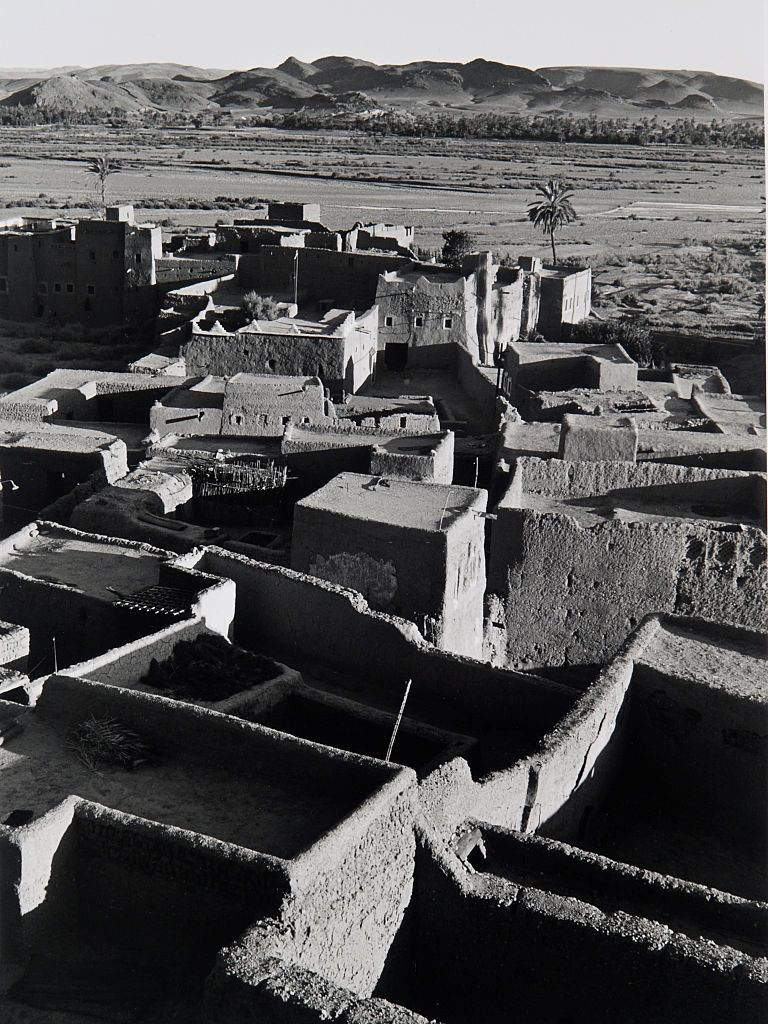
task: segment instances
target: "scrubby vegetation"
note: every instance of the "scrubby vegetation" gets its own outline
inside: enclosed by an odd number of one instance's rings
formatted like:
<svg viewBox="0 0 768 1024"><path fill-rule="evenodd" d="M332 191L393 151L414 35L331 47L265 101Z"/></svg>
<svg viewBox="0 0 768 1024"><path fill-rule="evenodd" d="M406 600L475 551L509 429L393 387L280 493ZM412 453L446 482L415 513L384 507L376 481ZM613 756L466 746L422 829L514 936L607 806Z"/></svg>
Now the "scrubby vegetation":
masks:
<svg viewBox="0 0 768 1024"><path fill-rule="evenodd" d="M267 127L308 130L345 130L370 134L425 138L486 139L600 143L635 145L668 144L725 147L759 148L764 145L764 126L758 119L713 119L705 122L690 118L674 118L666 122L655 116L644 118L600 118L595 115L491 113L461 115L451 112L414 113L392 109L371 112L337 108L257 113L238 117L238 123L244 127ZM0 105L0 125L27 127L45 124L82 125L108 125L112 127L191 127L225 126L232 120L229 111L216 110L191 113L152 110L130 113L117 109L108 114L101 110L81 111L63 108Z"/></svg>
<svg viewBox="0 0 768 1024"><path fill-rule="evenodd" d="M269 321L276 320L281 314L279 304L270 296L265 296L260 294L255 291L250 291L244 294L242 307L252 321L257 320L264 320Z"/></svg>
<svg viewBox="0 0 768 1024"><path fill-rule="evenodd" d="M68 744L85 766L94 771L107 767L114 767L132 771L149 761L150 755L147 747L138 735L115 718L104 716L98 716L91 714L71 730L68 736Z"/></svg>
<svg viewBox="0 0 768 1024"><path fill-rule="evenodd" d="M477 251L477 242L473 235L463 230L450 230L443 233L443 244L441 254L442 262L447 266L457 271L461 270L464 258L469 254Z"/></svg>
<svg viewBox="0 0 768 1024"><path fill-rule="evenodd" d="M646 367L657 365L663 358L662 349L653 339L650 329L646 324L634 319L609 320L608 321L588 320L572 326L569 340L599 344L620 344L631 358L641 366Z"/></svg>

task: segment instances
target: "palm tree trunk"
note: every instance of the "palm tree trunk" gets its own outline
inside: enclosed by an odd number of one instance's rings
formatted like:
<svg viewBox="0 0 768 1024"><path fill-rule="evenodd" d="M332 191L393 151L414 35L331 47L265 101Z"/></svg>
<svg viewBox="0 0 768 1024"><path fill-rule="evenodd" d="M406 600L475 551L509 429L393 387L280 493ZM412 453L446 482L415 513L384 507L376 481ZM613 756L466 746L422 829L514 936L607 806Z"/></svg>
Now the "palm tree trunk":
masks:
<svg viewBox="0 0 768 1024"><path fill-rule="evenodd" d="M557 265L556 264L557 260L556 259L556 255L554 235L554 230L552 227L550 230L550 237L552 250L553 260L553 264Z"/></svg>

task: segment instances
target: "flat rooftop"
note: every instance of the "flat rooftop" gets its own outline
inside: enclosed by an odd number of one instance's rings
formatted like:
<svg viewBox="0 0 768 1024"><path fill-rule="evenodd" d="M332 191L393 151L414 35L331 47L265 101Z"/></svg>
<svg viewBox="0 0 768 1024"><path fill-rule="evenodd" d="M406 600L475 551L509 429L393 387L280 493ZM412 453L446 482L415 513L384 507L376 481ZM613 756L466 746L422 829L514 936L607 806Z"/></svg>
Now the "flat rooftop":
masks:
<svg viewBox="0 0 768 1024"><path fill-rule="evenodd" d="M250 322L241 328L239 333L258 333L272 335L308 335L327 336L336 335L344 325L349 315L349 311L333 310L320 320L312 320L295 317L281 317L274 320L259 320Z"/></svg>
<svg viewBox="0 0 768 1024"><path fill-rule="evenodd" d="M766 427L766 402L764 397L728 394L708 393L700 393L695 400L700 409L724 432L730 433L765 437Z"/></svg>
<svg viewBox="0 0 768 1024"><path fill-rule="evenodd" d="M101 431L81 429L48 423L38 423L32 426L22 421L0 421L0 446L8 448L25 448L85 454L92 451L107 448L115 442L115 436Z"/></svg>
<svg viewBox="0 0 768 1024"><path fill-rule="evenodd" d="M463 389L455 373L447 369L406 369L401 372L377 370L376 379L366 383L357 397L366 402L373 397L399 401L405 398L431 400L435 406L423 412L434 413L435 409L441 420L447 423L458 422L467 423L470 427L484 423L486 418L474 399ZM403 413L417 411L411 408L404 408Z"/></svg>
<svg viewBox="0 0 768 1024"><path fill-rule="evenodd" d="M153 449L159 457L164 451L170 453L175 450L181 452L210 452L214 453L221 450L227 453L242 455L258 455L276 458L281 455L281 443L280 439L262 437L252 437L217 435L212 436L199 435L173 440L172 444L163 447L157 446Z"/></svg>
<svg viewBox="0 0 768 1024"><path fill-rule="evenodd" d="M0 821L17 808L31 808L36 819L72 794L128 814L211 837L244 848L289 858L334 826L358 804L360 797L342 784L337 788L319 785L303 772L268 771L249 767L245 759L236 771L229 765L160 752L156 763L148 763L131 772L101 765L96 772L85 766L69 745L68 737L56 723L31 711L23 715L23 732L0 746Z"/></svg>
<svg viewBox="0 0 768 1024"><path fill-rule="evenodd" d="M162 398L163 406L171 408L222 408L223 404L226 379L222 377L207 376L192 383L175 388Z"/></svg>
<svg viewBox="0 0 768 1024"><path fill-rule="evenodd" d="M91 383L95 389L94 393L116 393L122 390L149 390L165 388L169 390L184 383L187 378L183 376L162 375L156 376L144 373L137 373L66 368L53 370L44 377L4 396L0 400L0 413L3 401L17 402L22 401L55 399L63 392L78 390Z"/></svg>
<svg viewBox="0 0 768 1024"><path fill-rule="evenodd" d="M389 271L382 275L387 281L398 281L414 285L421 280L425 280L430 283L439 284L453 283L462 280L465 275L458 271L438 265L420 265L406 264L404 267Z"/></svg>
<svg viewBox="0 0 768 1024"><path fill-rule="evenodd" d="M400 478L386 478L387 487L375 483L380 477L343 472L322 488L302 500L297 507L321 510L356 520L381 523L405 529L434 532L447 528L472 509L486 510L487 492L474 488L413 481Z"/></svg>
<svg viewBox="0 0 768 1024"><path fill-rule="evenodd" d="M560 342L553 343L547 342L514 342L509 345L509 349L516 353L520 364L549 360L584 357L592 357L605 362L628 364L635 364L619 345L586 343Z"/></svg>
<svg viewBox="0 0 768 1024"><path fill-rule="evenodd" d="M227 384L246 386L253 392L260 392L274 397L292 395L306 390L315 389L323 390L323 384L319 377L303 375L299 376L268 374L255 374L244 372L240 372L229 378Z"/></svg>
<svg viewBox="0 0 768 1024"><path fill-rule="evenodd" d="M664 675L690 680L754 702L764 708L766 701L766 681L768 677L768 645L766 637L730 630L718 631L716 626L706 633L696 631L662 620L655 634L635 661L637 665L648 667Z"/></svg>
<svg viewBox="0 0 768 1024"><path fill-rule="evenodd" d="M427 454L445 440L447 433L419 433L405 434L384 429L380 431L367 428L360 430L334 430L331 424L328 429L316 430L298 424L292 426L285 440L288 447L293 444L304 445L317 448L328 447L380 447L392 452L402 452Z"/></svg>
<svg viewBox="0 0 768 1024"><path fill-rule="evenodd" d="M58 531L54 526L43 525L38 534L28 528L5 540L0 547L0 568L12 570L32 578L65 585L86 594L108 601L119 601L119 596L106 588L111 586L122 595L129 595L157 583L160 565L172 556L161 552L154 553L136 545L97 540L72 532Z"/></svg>
<svg viewBox="0 0 768 1024"><path fill-rule="evenodd" d="M430 395L419 396L410 394L396 395L357 394L348 396L343 408L355 414L370 412L375 413L394 411L401 411L405 413L433 414L435 410L434 404Z"/></svg>

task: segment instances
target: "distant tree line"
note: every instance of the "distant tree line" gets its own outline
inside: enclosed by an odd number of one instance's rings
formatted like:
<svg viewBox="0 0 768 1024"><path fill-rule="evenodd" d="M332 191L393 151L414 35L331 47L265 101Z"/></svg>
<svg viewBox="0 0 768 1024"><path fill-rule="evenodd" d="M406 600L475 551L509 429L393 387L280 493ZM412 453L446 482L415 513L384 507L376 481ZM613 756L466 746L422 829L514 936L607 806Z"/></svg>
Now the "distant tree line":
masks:
<svg viewBox="0 0 768 1024"><path fill-rule="evenodd" d="M308 130L329 129L356 131L379 136L569 142L637 145L668 144L744 148L762 148L764 144L764 124L758 119L729 120L716 118L706 122L685 118L662 122L656 117L634 120L553 114L499 114L487 113L462 116L441 112L413 113L391 110L373 114L364 112L323 110L302 110L284 113L270 112L251 114L232 122L227 111L219 110L190 113L157 110L128 113L118 109L108 112L25 106L0 106L0 124L21 127L45 124L124 126L128 125L185 127L224 126L267 127Z"/></svg>
<svg viewBox="0 0 768 1024"><path fill-rule="evenodd" d="M391 135L411 137L545 141L640 145L673 144L753 148L761 148L764 143L764 127L761 120L712 120L704 123L685 117L664 124L655 117L632 121L619 118L577 117L569 115L483 114L457 117L449 114L389 111L377 116L355 113L334 115L328 112L300 111L275 116L272 124L285 128L345 128L377 135Z"/></svg>

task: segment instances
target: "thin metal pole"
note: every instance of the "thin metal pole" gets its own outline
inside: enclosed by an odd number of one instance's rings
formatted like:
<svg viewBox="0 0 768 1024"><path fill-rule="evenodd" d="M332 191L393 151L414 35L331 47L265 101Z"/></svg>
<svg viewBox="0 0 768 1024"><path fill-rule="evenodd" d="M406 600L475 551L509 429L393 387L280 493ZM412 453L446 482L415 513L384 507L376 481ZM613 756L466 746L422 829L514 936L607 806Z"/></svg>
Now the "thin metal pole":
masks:
<svg viewBox="0 0 768 1024"><path fill-rule="evenodd" d="M57 674L58 670L58 665L57 652L56 639L54 635L52 639L53 643L54 665L54 670Z"/></svg>
<svg viewBox="0 0 768 1024"><path fill-rule="evenodd" d="M409 694L412 682L412 679L409 679L406 684L405 692L401 704L388 747L385 759L386 763L390 761L391 756L397 733L403 717L405 707Z"/></svg>

